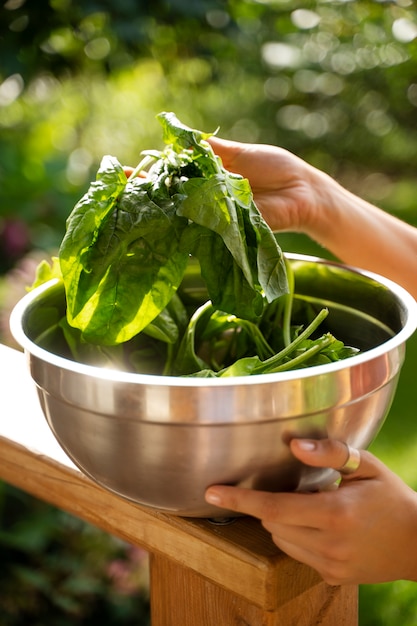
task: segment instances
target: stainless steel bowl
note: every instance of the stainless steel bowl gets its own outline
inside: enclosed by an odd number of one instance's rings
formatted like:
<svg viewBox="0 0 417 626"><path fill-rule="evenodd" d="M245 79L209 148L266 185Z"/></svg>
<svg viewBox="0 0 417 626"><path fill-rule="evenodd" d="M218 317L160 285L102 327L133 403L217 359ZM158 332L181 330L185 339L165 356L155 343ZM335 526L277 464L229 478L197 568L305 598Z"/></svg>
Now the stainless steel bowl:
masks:
<svg viewBox="0 0 417 626"><path fill-rule="evenodd" d="M211 484L222 483L269 490L309 490L321 488L335 479L334 470L310 468L293 459L287 444L292 437L338 438L356 447L366 448L380 429L392 402L405 353L405 342L417 326L417 305L413 298L399 286L379 276L320 259L299 255L289 255L295 274L296 294L327 305L330 310L327 329L348 344L360 347L363 352L347 360L295 371L249 377L214 379L167 377L127 373L85 365L63 357L36 344L33 339L49 326L51 305L64 304L63 287L53 281L27 294L14 309L11 319L11 332L27 353L32 377L36 383L45 416L58 441L77 466L101 485L133 501L182 516L217 517L221 511L204 501L204 490Z"/></svg>

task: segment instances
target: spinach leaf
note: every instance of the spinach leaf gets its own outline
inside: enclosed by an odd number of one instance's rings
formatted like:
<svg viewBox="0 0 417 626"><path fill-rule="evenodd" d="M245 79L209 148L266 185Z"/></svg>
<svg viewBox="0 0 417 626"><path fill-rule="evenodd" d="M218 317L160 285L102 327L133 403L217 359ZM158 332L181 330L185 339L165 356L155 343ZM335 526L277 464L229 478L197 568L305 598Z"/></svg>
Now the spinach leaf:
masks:
<svg viewBox="0 0 417 626"><path fill-rule="evenodd" d="M91 183L88 191L75 206L67 221L67 229L59 251L60 266L64 279L70 320L81 310L95 290L95 286L86 293L78 287L79 278L82 272L90 272L91 268L88 259L90 249L95 243L101 222L114 208L118 198L124 189L127 182L126 176L123 169L116 159L110 156L105 156L102 161L95 180Z"/></svg>
<svg viewBox="0 0 417 626"><path fill-rule="evenodd" d="M206 133L196 129L192 129L181 122L173 112L161 112L156 117L162 126L163 132L163 137L165 144L170 145L178 152L184 149L191 149L194 154L193 159L199 160L201 157L200 168L205 176L212 176L218 168L218 157L212 158L212 152L210 146L205 140L209 138L214 133Z"/></svg>
<svg viewBox="0 0 417 626"><path fill-rule="evenodd" d="M279 352L270 356L270 349L259 329L246 320L240 320L217 311L212 312L208 320L201 316L202 307L192 321L192 331L188 333L186 341L186 349L188 354L196 355L200 353L202 347L197 343L202 340L211 339L213 353L220 350L223 355L227 354L232 364L224 366L219 366L212 354L202 368L197 357L194 361L195 372L191 372L192 361L187 362L188 371L182 372L180 367L178 373L199 376L203 375L200 369L204 371L204 376L209 376L208 364L212 367L210 376L225 377L246 376L272 373L308 367L346 358L357 353L356 349L345 346L329 332L316 339L310 337L328 315L328 309L322 309L312 322L299 333L296 327L294 337L289 345L285 345ZM230 359L230 344L234 342L234 336L226 332L233 328L238 331L240 335L245 332L248 337L243 355L239 358L233 346L234 357ZM226 346L216 345L215 334L226 342ZM195 329L198 323L206 323L206 328L197 333Z"/></svg>
<svg viewBox="0 0 417 626"><path fill-rule="evenodd" d="M196 339L197 327L201 320L211 313L212 309L211 301L209 301L197 309L191 317L186 330L184 334L175 359L173 362L169 373L173 375L185 375L194 373L205 369L209 369L207 364L196 352L196 345L198 345L198 340Z"/></svg>
<svg viewBox="0 0 417 626"><path fill-rule="evenodd" d="M94 240L76 262L74 247L70 258L74 265L79 265L77 271L71 269L65 274L65 265L63 271L67 292L69 323L81 329L85 340L106 345L117 344L128 340L142 330L165 308L181 282L189 256L179 249L180 234L187 221L175 215L174 204L167 198L157 204L149 197L146 180L136 178L131 182L127 182L113 207L113 211L107 213L95 229ZM64 256L69 247L65 240L60 254ZM75 292L75 299L70 298Z"/></svg>
<svg viewBox="0 0 417 626"><path fill-rule="evenodd" d="M247 250L245 233L243 220L241 214L229 194L223 178L217 175L209 179L197 178L189 180L182 186L183 198L177 209L177 213L217 234L221 237L229 252L241 269L245 278L249 285L254 286L253 270L250 266Z"/></svg>
<svg viewBox="0 0 417 626"><path fill-rule="evenodd" d="M247 319L258 319L262 314L264 307L264 298L260 290L253 289L243 275L242 271L226 247L222 238L213 231L195 224L191 224L182 234L182 248L188 250L193 257L197 258L200 264L201 275L206 286L210 299L214 306L220 310L233 313Z"/></svg>
<svg viewBox="0 0 417 626"><path fill-rule="evenodd" d="M30 288L30 289L34 289L50 280L55 279L62 280L62 275L61 271L58 257L51 257L50 264L47 260L42 260L38 265L36 269L36 273L35 278Z"/></svg>

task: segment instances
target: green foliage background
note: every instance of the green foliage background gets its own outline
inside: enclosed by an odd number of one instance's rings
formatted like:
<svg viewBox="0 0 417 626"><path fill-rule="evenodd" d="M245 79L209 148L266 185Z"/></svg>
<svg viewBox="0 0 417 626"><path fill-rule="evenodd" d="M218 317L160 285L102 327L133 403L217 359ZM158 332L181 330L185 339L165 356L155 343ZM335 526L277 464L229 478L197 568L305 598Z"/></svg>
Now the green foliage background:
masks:
<svg viewBox="0 0 417 626"><path fill-rule="evenodd" d="M103 154L113 154L126 164L137 164L141 150L161 146L160 129L154 115L163 110L173 110L183 122L209 132L220 126L219 135L237 140L280 144L333 175L350 190L417 226L417 11L412 0L358 2L330 0L303 3L293 0L89 0L37 0L7 0L0 9L0 274L0 307L4 317L23 288L19 272L22 255L51 254L62 238L66 217L91 180ZM373 450L415 488L417 484L415 461L417 438L413 431L416 400L413 388L417 341L412 338L394 406ZM402 582L361 588L361 626L411 624L417 611L417 597L413 583ZM287 234L280 239L286 250L328 254L306 238ZM9 500L17 496L3 490L3 522L10 529L19 518ZM51 532L40 529L41 514L34 527L52 541ZM47 559L40 567L56 575L54 568ZM9 567L14 571L13 551L8 550ZM113 543L106 548L109 559L114 558ZM28 501L26 515L39 506ZM26 579L27 589L33 589L33 580ZM80 607L78 620L87 620ZM80 597L72 589L71 598Z"/></svg>

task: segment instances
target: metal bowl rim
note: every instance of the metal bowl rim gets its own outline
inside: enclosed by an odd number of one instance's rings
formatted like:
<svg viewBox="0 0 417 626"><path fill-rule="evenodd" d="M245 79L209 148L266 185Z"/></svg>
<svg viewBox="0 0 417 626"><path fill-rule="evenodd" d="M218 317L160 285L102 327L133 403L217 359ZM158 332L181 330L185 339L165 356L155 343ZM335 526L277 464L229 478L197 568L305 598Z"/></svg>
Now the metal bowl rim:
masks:
<svg viewBox="0 0 417 626"><path fill-rule="evenodd" d="M193 387L212 388L246 385L270 384L313 377L333 373L348 367L358 366L384 355L403 344L413 334L417 327L417 302L408 291L393 281L378 274L334 261L330 261L319 257L299 254L285 254L291 259L335 266L364 276L384 286L399 298L408 313L405 325L395 336L375 347L345 360L289 371L249 376L218 378L192 378L132 373L85 364L59 356L42 348L28 338L23 329L22 321L27 308L40 295L58 283L57 279L51 280L25 295L15 306L10 317L10 328L15 341L30 355L58 368L94 378L122 383L170 387Z"/></svg>

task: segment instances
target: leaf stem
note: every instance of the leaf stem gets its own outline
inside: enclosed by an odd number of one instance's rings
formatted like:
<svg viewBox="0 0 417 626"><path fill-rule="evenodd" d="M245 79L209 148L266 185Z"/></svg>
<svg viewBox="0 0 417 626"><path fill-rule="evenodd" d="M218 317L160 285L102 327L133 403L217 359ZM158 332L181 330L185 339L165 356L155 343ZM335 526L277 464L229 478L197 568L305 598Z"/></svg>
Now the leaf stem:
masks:
<svg viewBox="0 0 417 626"><path fill-rule="evenodd" d="M134 178L143 170L149 165L155 161L154 157L150 155L146 155L139 163L130 175L128 179L128 181L130 181Z"/></svg>
<svg viewBox="0 0 417 626"><path fill-rule="evenodd" d="M253 373L259 374L265 371L270 371L270 367L275 367L275 364L279 364L284 358L288 356L306 339L313 333L327 316L329 312L327 308L323 308L317 315L311 323L307 326L303 332L294 339L291 343L278 353L272 357L264 361L257 367L255 369Z"/></svg>
<svg viewBox="0 0 417 626"><path fill-rule="evenodd" d="M330 335L325 335L322 339L318 340L313 346L301 354L293 358L286 362L276 366L268 369L268 373L272 373L289 370L290 369L296 369L310 358L328 346L335 341L334 337Z"/></svg>

